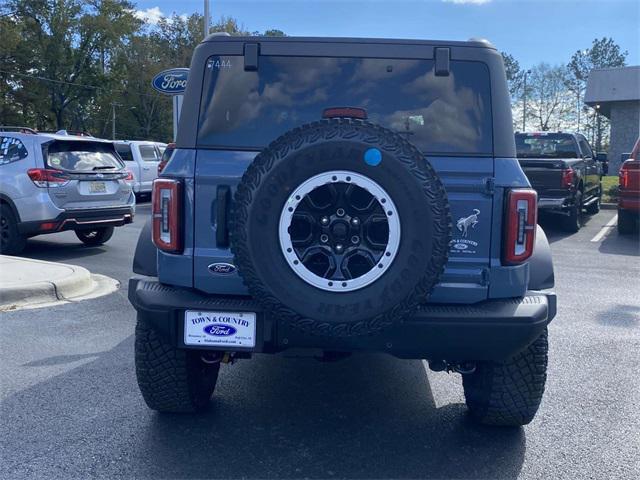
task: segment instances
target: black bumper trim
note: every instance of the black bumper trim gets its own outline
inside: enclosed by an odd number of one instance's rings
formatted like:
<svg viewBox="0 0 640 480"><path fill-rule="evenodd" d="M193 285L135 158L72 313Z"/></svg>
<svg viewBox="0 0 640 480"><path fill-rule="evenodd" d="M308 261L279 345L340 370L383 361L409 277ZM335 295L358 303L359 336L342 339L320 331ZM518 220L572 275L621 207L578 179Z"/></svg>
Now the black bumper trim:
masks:
<svg viewBox="0 0 640 480"><path fill-rule="evenodd" d="M523 298L491 300L472 305L446 305L430 304L422 305L413 316L376 335L359 337L320 337L291 329L264 311L256 301L249 297L230 297L209 295L193 289L171 286L140 278L132 278L129 283L129 299L140 315L170 341L181 348L194 348L183 345L183 313L185 309L231 311L249 311L257 313L256 347L250 351L271 353L294 347L315 348L336 351L373 351L386 352L402 358L422 358L455 361L499 361L511 357L534 341L556 315L556 297L554 292L530 292Z"/></svg>
<svg viewBox="0 0 640 480"><path fill-rule="evenodd" d="M18 228L21 234L26 235L33 235L60 232L69 230L88 229L111 226L122 226L133 222L134 215L132 206L126 206L124 207L68 210L63 212L53 219L36 221L24 222L19 223ZM42 230L40 226L44 223L52 223L56 224L55 228L48 230Z"/></svg>

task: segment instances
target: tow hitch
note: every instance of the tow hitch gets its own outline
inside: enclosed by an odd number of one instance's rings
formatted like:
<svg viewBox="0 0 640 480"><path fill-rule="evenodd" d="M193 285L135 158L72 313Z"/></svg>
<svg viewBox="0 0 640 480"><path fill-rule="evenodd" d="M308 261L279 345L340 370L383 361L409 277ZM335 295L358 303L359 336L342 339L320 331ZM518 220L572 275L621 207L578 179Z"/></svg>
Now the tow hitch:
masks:
<svg viewBox="0 0 640 480"><path fill-rule="evenodd" d="M471 374L475 372L476 368L475 363L469 362L449 362L445 360L429 360L428 363L429 367L432 371L437 372L446 371L447 373L454 372L462 374Z"/></svg>

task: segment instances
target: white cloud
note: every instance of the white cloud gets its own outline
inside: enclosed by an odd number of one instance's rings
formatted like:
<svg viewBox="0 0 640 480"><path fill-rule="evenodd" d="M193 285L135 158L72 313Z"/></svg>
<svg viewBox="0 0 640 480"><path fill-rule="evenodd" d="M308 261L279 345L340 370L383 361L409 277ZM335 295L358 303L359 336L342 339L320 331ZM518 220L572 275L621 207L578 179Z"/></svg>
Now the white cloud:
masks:
<svg viewBox="0 0 640 480"><path fill-rule="evenodd" d="M148 24L153 25L157 25L161 19L165 19L170 25L172 22L172 17L164 14L159 7L152 7L145 10L131 10L130 12L137 18ZM177 17L184 21L187 21L188 15L186 13L178 15ZM174 11L172 15L177 15Z"/></svg>
<svg viewBox="0 0 640 480"><path fill-rule="evenodd" d="M493 0L441 0L446 3L463 4L471 4L480 5L489 3Z"/></svg>
<svg viewBox="0 0 640 480"><path fill-rule="evenodd" d="M132 13L137 18L147 23L154 25L158 24L161 18L165 16L159 7L152 7L145 10L137 10Z"/></svg>

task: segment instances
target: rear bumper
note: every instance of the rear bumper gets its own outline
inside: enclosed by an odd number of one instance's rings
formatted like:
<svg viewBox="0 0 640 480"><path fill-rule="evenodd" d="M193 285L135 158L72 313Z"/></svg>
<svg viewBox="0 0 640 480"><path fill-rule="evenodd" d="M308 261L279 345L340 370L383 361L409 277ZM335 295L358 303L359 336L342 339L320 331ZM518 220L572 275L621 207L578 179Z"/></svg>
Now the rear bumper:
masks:
<svg viewBox="0 0 640 480"><path fill-rule="evenodd" d="M620 192L618 204L618 208L622 210L634 211L635 212L640 213L640 192Z"/></svg>
<svg viewBox="0 0 640 480"><path fill-rule="evenodd" d="M273 353L295 347L320 349L334 351L369 351L386 352L401 358L424 358L432 360L467 361L504 360L511 357L534 341L556 315L556 297L554 292L530 292L523 298L492 300L472 305L423 305L413 316L378 334L359 337L323 337L295 330L266 312L252 298L215 296L204 294L193 289L169 286L155 281L134 278L129 281L129 299L141 317L178 348L194 348L183 344L184 311L188 309L210 311L257 312L256 346L249 350L236 347L235 351ZM229 350L225 348L208 347L213 350Z"/></svg>
<svg viewBox="0 0 640 480"><path fill-rule="evenodd" d="M570 197L554 198L556 197L540 197L538 200L538 209L543 210L562 210L568 208L573 205L573 199Z"/></svg>
<svg viewBox="0 0 640 480"><path fill-rule="evenodd" d="M123 207L101 208L70 210L64 211L53 219L48 220L25 222L21 222L18 227L20 232L24 235L34 235L59 232L69 230L91 229L100 227L119 226L132 223L134 215L134 205L121 206Z"/></svg>

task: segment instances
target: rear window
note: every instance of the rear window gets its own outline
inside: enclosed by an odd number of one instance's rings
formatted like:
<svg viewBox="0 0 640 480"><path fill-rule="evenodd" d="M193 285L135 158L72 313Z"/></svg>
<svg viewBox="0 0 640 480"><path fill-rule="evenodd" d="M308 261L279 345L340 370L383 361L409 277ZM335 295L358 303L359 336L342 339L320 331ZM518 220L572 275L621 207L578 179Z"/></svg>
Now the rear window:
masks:
<svg viewBox="0 0 640 480"><path fill-rule="evenodd" d="M358 107L366 110L369 120L403 134L422 151L431 153L492 154L492 126L489 70L485 64L477 62L452 61L450 76L435 76L433 60L261 56L258 71L244 71L243 56L215 56L207 60L200 111L198 144L205 147L261 149L286 131L302 124L321 119L323 109L331 107Z"/></svg>
<svg viewBox="0 0 640 480"><path fill-rule="evenodd" d="M106 144L87 142L61 141L55 141L47 146L46 151L46 159L47 163L50 167L72 172L91 172L103 170L120 169L124 167L123 163L114 154L111 146Z"/></svg>
<svg viewBox="0 0 640 480"><path fill-rule="evenodd" d="M138 146L141 157L143 161L159 161L159 155L157 150L154 145L140 145Z"/></svg>
<svg viewBox="0 0 640 480"><path fill-rule="evenodd" d="M578 153L577 144L573 136L568 134L552 133L533 133L531 134L516 134L515 138L517 154L517 158L578 158Z"/></svg>
<svg viewBox="0 0 640 480"><path fill-rule="evenodd" d="M131 146L127 144L117 144L116 143L115 148L120 157L125 161L134 161L131 149Z"/></svg>
<svg viewBox="0 0 640 480"><path fill-rule="evenodd" d="M175 149L175 144L171 142L164 150L164 151L162 155L161 161L166 162L168 162L171 157L172 154Z"/></svg>

